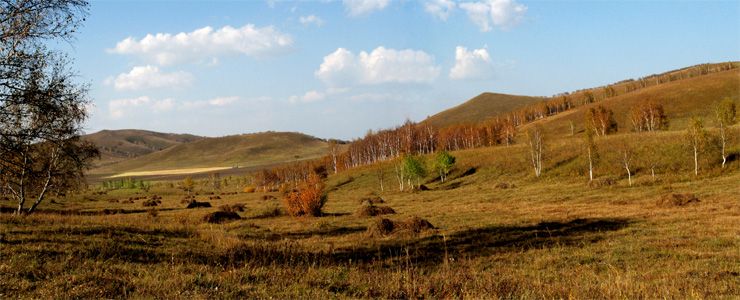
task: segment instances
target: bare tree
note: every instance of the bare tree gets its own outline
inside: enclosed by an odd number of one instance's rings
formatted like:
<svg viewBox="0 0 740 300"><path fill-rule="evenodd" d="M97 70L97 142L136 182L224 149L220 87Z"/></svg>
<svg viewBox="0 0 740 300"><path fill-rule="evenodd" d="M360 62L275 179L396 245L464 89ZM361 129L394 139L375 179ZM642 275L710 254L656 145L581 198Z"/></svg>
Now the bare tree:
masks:
<svg viewBox="0 0 740 300"><path fill-rule="evenodd" d="M631 169L633 161L634 153L635 152L629 137L624 136L616 140L616 149L618 156L618 160L622 166L627 171L629 184L632 187L631 174L632 173Z"/></svg>
<svg viewBox="0 0 740 300"><path fill-rule="evenodd" d="M589 165L589 176L590 180L593 180L593 172L594 166L598 158L598 150L597 145L594 139L595 133L592 127L586 126L586 152Z"/></svg>
<svg viewBox="0 0 740 300"><path fill-rule="evenodd" d="M211 172L209 175L209 182L211 186L213 192L215 193L215 191L221 188L221 186L220 173L216 172Z"/></svg>
<svg viewBox="0 0 740 300"><path fill-rule="evenodd" d="M545 142L544 135L544 131L543 127L539 123L531 128L527 132L527 139L529 146L529 150L531 158L531 162L535 172L536 177L539 177L541 174L543 157L544 143Z"/></svg>

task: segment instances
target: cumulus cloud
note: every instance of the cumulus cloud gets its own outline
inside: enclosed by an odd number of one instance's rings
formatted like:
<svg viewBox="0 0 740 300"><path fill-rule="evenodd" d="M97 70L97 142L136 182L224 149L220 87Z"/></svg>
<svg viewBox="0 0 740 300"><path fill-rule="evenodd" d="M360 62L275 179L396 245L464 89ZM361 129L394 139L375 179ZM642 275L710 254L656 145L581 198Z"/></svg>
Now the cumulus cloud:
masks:
<svg viewBox="0 0 740 300"><path fill-rule="evenodd" d="M156 113L174 109L174 99L169 98L162 100L156 100L146 96L142 96L137 98L113 100L109 102L109 116L114 119L119 119L130 113L135 113L143 111L154 112Z"/></svg>
<svg viewBox="0 0 740 300"><path fill-rule="evenodd" d="M470 53L466 47L458 46L455 53L456 64L450 71L449 78L458 80L469 79L478 80L491 79L494 74L494 64L486 49L475 49Z"/></svg>
<svg viewBox="0 0 740 300"><path fill-rule="evenodd" d="M378 47L370 53L363 51L356 55L343 48L339 48L335 52L324 57L324 61L315 73L318 78L330 86L338 87L358 85L369 85L387 83L431 83L439 76L440 67L434 65L434 57L422 51L415 51L410 49L402 50L387 49L383 47Z"/></svg>
<svg viewBox="0 0 740 300"><path fill-rule="evenodd" d="M349 15L354 16L358 16L367 15L376 11L382 10L388 6L391 0L343 0L343 3Z"/></svg>
<svg viewBox="0 0 740 300"><path fill-rule="evenodd" d="M257 28L252 23L239 28L235 28L228 26L215 30L209 26L187 33L182 32L175 35L165 33L149 34L140 40L133 37L129 37L121 41L112 49L107 49L108 53L135 55L146 61L156 63L160 65L169 65L207 61L223 56L227 57L241 55L251 56L259 59L280 57L288 54L295 50L293 38L290 34L280 32L272 26Z"/></svg>
<svg viewBox="0 0 740 300"><path fill-rule="evenodd" d="M497 26L502 29L506 30L521 23L528 8L522 4L518 4L515 0L486 0L478 2L472 2L460 3L460 8L465 10L470 20L474 23L484 32L494 30L493 26Z"/></svg>
<svg viewBox="0 0 740 300"><path fill-rule="evenodd" d="M425 9L427 12L443 21L446 21L456 9L456 2L449 0L433 0L431 1L424 2Z"/></svg>
<svg viewBox="0 0 740 300"><path fill-rule="evenodd" d="M313 102L321 100L323 100L326 96L325 94L317 91L311 91L309 92L308 92L302 96L295 96L295 95L290 97L289 100L290 103L303 102Z"/></svg>
<svg viewBox="0 0 740 300"><path fill-rule="evenodd" d="M128 115L140 115L143 113L164 113L176 110L180 110L201 109L205 107L219 107L229 105L242 99L239 97L223 97L206 100L192 101L178 101L172 98L168 98L161 100L157 100L147 96L143 96L136 98L111 100L108 105L110 118L115 119L120 119Z"/></svg>
<svg viewBox="0 0 740 300"><path fill-rule="evenodd" d="M104 84L109 85L113 84L115 90L142 90L160 88L173 88L178 89L183 87L192 85L194 80L193 75L184 71L167 73L160 72L159 67L148 65L135 67L128 73L119 74L116 78L110 77L105 80Z"/></svg>
<svg viewBox="0 0 740 300"><path fill-rule="evenodd" d="M321 26L325 21L319 17L318 17L314 15L310 15L308 16L301 16L299 19L300 22L305 25L310 24L316 24L317 26Z"/></svg>

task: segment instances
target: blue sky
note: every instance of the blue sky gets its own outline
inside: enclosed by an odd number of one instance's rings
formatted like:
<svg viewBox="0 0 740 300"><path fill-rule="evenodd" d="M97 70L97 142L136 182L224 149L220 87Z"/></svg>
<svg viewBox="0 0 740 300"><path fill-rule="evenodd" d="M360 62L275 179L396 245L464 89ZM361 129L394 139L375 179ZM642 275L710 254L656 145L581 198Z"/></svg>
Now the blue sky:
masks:
<svg viewBox="0 0 740 300"><path fill-rule="evenodd" d="M535 1L489 0L463 1L338 0L332 1L91 1L90 14L72 46L61 45L74 60L81 82L91 83L92 117L86 125L88 133L104 129L137 129L214 136L266 131L296 131L320 137L348 139L363 136L367 131L391 127L409 118L416 121L459 104L483 92L544 96L602 85L702 63L740 60L740 3L736 1Z"/></svg>

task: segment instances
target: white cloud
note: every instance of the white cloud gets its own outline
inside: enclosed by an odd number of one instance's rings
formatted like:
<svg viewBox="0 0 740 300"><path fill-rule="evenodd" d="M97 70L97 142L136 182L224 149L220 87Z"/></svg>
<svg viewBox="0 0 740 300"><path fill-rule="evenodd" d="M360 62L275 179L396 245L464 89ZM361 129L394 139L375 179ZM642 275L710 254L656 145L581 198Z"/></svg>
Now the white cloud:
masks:
<svg viewBox="0 0 740 300"><path fill-rule="evenodd" d="M316 24L317 26L321 26L325 21L319 17L318 17L314 15L310 15L308 16L301 16L299 19L302 24Z"/></svg>
<svg viewBox="0 0 740 300"><path fill-rule="evenodd" d="M478 80L491 79L494 74L494 64L486 49L476 49L471 52L468 51L466 47L458 46L455 53L456 65L450 70L449 77L452 79L471 79Z"/></svg>
<svg viewBox="0 0 740 300"><path fill-rule="evenodd" d="M184 71L167 73L160 72L159 67L147 65L135 67L128 73L119 74L114 80L111 76L105 80L104 84L109 85L113 84L116 90L142 90L158 88L174 88L176 89L192 85L194 80L193 75Z"/></svg>
<svg viewBox="0 0 740 300"><path fill-rule="evenodd" d="M497 26L504 30L506 30L521 23L528 8L522 4L518 4L515 0L486 0L478 2L472 2L460 3L460 8L466 11L470 20L480 27L480 31L493 31L493 26Z"/></svg>
<svg viewBox="0 0 740 300"><path fill-rule="evenodd" d="M295 50L293 38L290 34L280 32L272 26L256 28L252 23L237 29L229 26L216 30L209 26L187 33L182 32L175 35L165 33L149 34L141 40L131 37L118 42L115 48L106 50L110 53L136 55L149 62L153 62L162 65L168 65L209 61L216 57L244 55L262 59L284 56Z"/></svg>
<svg viewBox="0 0 740 300"><path fill-rule="evenodd" d="M111 100L109 103L109 116L113 119L120 119L128 115L140 115L148 113L153 113L155 114L169 112L176 110L184 110L201 109L205 107L219 107L229 105L242 99L239 97L224 97L207 100L193 101L178 101L172 98L168 98L161 100L157 100L147 96L143 96L136 98ZM255 98L254 101L259 101L263 98Z"/></svg>
<svg viewBox="0 0 740 300"><path fill-rule="evenodd" d="M343 0L343 3L350 16L358 16L367 15L376 11L382 10L388 6L391 0Z"/></svg>
<svg viewBox="0 0 740 300"><path fill-rule="evenodd" d="M308 92L302 96L292 96L288 99L290 103L303 102L313 102L321 100L323 100L326 96L325 94L317 91L310 91Z"/></svg>
<svg viewBox="0 0 740 300"><path fill-rule="evenodd" d="M109 116L114 119L119 119L123 117L127 114L145 112L161 112L173 109L174 107L174 100L169 98L159 101L146 96L142 96L137 98L113 100L109 102Z"/></svg>
<svg viewBox="0 0 740 300"><path fill-rule="evenodd" d="M343 48L339 48L333 53L325 57L323 62L315 74L320 80L333 87L345 87L355 85L368 85L388 83L431 83L439 76L440 67L434 65L434 57L422 51L415 51L410 49L402 50L387 49L381 46L369 53L363 51L356 55Z"/></svg>
<svg viewBox="0 0 740 300"><path fill-rule="evenodd" d="M429 13L443 21L446 21L456 9L456 2L449 0L433 0L431 1L424 2L425 10Z"/></svg>
<svg viewBox="0 0 740 300"><path fill-rule="evenodd" d="M216 106L224 106L235 102L239 100L241 98L237 97L220 97L222 98L217 98L206 101L211 105Z"/></svg>

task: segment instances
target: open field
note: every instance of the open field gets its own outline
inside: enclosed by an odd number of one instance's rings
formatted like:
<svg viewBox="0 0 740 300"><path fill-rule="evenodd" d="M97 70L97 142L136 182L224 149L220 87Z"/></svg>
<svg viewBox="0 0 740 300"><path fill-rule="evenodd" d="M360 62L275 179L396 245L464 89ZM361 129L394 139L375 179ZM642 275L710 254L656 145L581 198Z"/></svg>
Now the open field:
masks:
<svg viewBox="0 0 740 300"><path fill-rule="evenodd" d="M233 182L224 187L220 199L211 200L207 186L196 187L196 200L211 202L212 208L186 209L181 200L186 193L163 182L148 190L112 190L102 195L88 192L44 203L38 213L23 218L1 213L2 298L214 298L636 298L733 299L740 293L740 241L736 159L723 169L702 166L702 176L695 177L680 155L666 163L654 180L644 168L638 169L631 188L617 169L605 161L597 172L614 180L610 185L588 187L576 143L567 139L550 145L559 154L548 157L542 178L535 178L526 164L525 145L466 150L451 153L459 159L456 168L444 184L431 174L423 180L429 191L400 192L393 176L391 163L381 163L330 176L327 180L328 201L322 217L298 218L285 215L280 193L236 193L244 188ZM378 196L397 213L383 216L396 222L414 216L428 220L436 229L380 235L373 229L380 217L364 217L353 215L365 198ZM218 224L204 223L201 218L225 205L242 204L241 219ZM695 194L699 201L679 206L658 205L658 198L671 192ZM157 208L143 207L144 200L123 203L126 199L156 195L163 198ZM668 132L657 136L665 145L674 142L681 134ZM385 192L380 192L376 174L386 171ZM604 147L619 137L606 137L599 146ZM7 210L11 203L5 200L0 203Z"/></svg>
<svg viewBox="0 0 740 300"><path fill-rule="evenodd" d="M231 169L231 167L212 167L210 168L200 168L178 169L160 170L152 171L126 172L107 177L108 178L133 177L147 176L170 175L175 175L188 174L217 171L220 170Z"/></svg>

